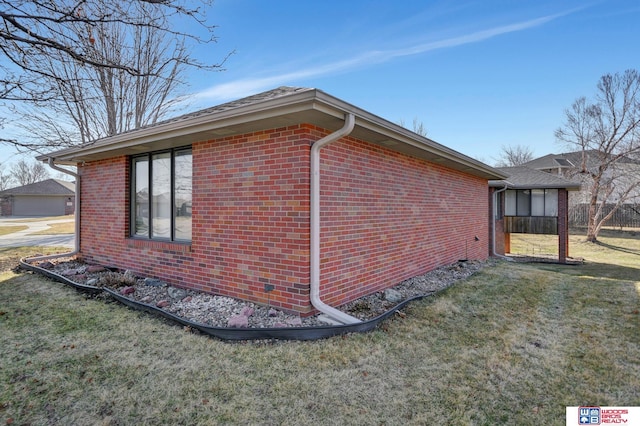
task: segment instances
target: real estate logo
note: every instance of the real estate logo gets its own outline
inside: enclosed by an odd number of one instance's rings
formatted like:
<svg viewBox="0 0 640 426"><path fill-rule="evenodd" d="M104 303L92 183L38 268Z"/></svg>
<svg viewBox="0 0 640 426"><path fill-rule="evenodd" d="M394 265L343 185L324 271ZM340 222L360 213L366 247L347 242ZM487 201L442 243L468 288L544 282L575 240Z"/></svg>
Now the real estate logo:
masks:
<svg viewBox="0 0 640 426"><path fill-rule="evenodd" d="M578 425L601 425L601 411L600 407L579 407L578 412L579 416L579 420Z"/></svg>
<svg viewBox="0 0 640 426"><path fill-rule="evenodd" d="M566 426L585 425L609 425L618 424L630 426L640 426L640 407L633 407L629 406L625 407L589 406L581 406L577 407L566 407Z"/></svg>

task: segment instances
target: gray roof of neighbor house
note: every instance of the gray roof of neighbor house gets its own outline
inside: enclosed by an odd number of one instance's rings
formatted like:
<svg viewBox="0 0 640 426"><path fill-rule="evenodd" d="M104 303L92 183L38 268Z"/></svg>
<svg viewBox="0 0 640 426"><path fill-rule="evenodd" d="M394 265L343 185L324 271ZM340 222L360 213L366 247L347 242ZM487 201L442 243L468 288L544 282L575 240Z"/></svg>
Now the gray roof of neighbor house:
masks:
<svg viewBox="0 0 640 426"><path fill-rule="evenodd" d="M572 167L578 167L582 161L581 153L576 152L574 153L552 154L548 154L525 163L523 165L530 168L539 170L542 169L552 169Z"/></svg>
<svg viewBox="0 0 640 426"><path fill-rule="evenodd" d="M509 177L505 179L499 180L491 180L488 186L495 187L502 187L506 186L510 189L556 189L579 190L581 185L579 182L574 182L557 175L537 170L524 166L497 168L502 172Z"/></svg>
<svg viewBox="0 0 640 426"><path fill-rule="evenodd" d="M317 89L286 86L213 107L190 113L151 125L112 136L79 147L65 149L37 157L42 162L51 158L58 164L74 165L79 163L188 145L200 141L247 133L270 128L279 128L302 123L308 123L330 131L338 130L343 126L346 114L355 114L355 126L350 136L457 170L487 179L505 178L498 170L393 123L343 101Z"/></svg>
<svg viewBox="0 0 640 426"><path fill-rule="evenodd" d="M0 196L17 195L51 195L68 196L75 195L75 183L56 179L48 179L46 180L22 186L8 189L0 192Z"/></svg>
<svg viewBox="0 0 640 426"><path fill-rule="evenodd" d="M581 169L582 167L583 158L586 160L585 163L587 169L591 169L598 166L601 162L600 159L602 154L595 150L587 150L585 151L577 151L558 154L548 154L542 157L537 158L523 164L523 166L539 170L554 169L562 168ZM618 160L621 163L639 164L639 162L628 158L622 158Z"/></svg>

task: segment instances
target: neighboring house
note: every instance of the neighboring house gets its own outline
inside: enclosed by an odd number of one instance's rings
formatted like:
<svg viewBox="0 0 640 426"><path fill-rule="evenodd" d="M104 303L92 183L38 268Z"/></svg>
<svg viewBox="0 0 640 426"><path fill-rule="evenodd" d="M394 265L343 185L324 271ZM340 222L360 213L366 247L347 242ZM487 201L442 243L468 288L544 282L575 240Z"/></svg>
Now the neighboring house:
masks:
<svg viewBox="0 0 640 426"><path fill-rule="evenodd" d="M52 216L69 215L74 213L75 203L75 183L54 179L48 179L40 182L0 191L0 207L2 216Z"/></svg>
<svg viewBox="0 0 640 426"><path fill-rule="evenodd" d="M127 269L141 275L160 278L178 286L234 297L308 315L328 309L397 284L406 279L463 259L484 260L490 255L488 181L507 177L493 168L316 89L284 87L104 139L87 146L63 150L39 157L42 162L51 158L57 164L78 166L81 183L81 229L80 256L87 261Z"/></svg>
<svg viewBox="0 0 640 426"><path fill-rule="evenodd" d="M597 151L578 151L560 154L551 154L526 162L523 166L561 176L577 181L581 181L583 190L576 194L575 203L585 203L589 201L590 195L590 178L589 173L582 173L583 170L595 172L601 162ZM640 161L622 158L604 176L605 181L613 177L619 181L608 195L608 202L615 203L620 197L619 191L630 186L640 180ZM640 200L640 186L630 198L630 202L637 204Z"/></svg>
<svg viewBox="0 0 640 426"><path fill-rule="evenodd" d="M527 162L522 165L524 166L533 169L569 178L574 176L582 166L584 160L587 167L590 168L595 166L594 160L588 155L584 156L581 150L576 152L573 152L557 154L549 154Z"/></svg>
<svg viewBox="0 0 640 426"><path fill-rule="evenodd" d="M510 234L515 233L558 235L558 259L559 263L565 263L569 255L568 238L569 234L568 213L568 207L569 191L580 191L580 183L571 181L562 177L522 166L497 169L506 175L507 179L490 181L489 185L493 194L494 216L495 253L504 255L510 253Z"/></svg>
<svg viewBox="0 0 640 426"><path fill-rule="evenodd" d="M570 199L570 221L576 225L586 225L586 220L588 213L588 203L590 202L592 181L589 173L580 173L584 170L594 172L601 162L598 151L577 151L559 154L549 154L522 164L524 166L567 178L574 181L580 181L582 185L582 190L572 193ZM640 180L640 161L622 157L604 176L599 196L602 200L606 200L603 213L606 214L620 199L625 199L617 213L610 221L621 226L626 222L629 227L640 222ZM622 196L622 192L634 186L636 187L630 194ZM611 179L613 184L609 186L605 183Z"/></svg>

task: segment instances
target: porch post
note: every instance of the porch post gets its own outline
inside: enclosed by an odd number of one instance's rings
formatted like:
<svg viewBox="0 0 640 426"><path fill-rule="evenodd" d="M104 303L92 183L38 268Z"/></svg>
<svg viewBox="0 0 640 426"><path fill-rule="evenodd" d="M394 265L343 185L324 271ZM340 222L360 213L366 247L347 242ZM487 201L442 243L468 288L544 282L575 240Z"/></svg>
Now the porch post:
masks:
<svg viewBox="0 0 640 426"><path fill-rule="evenodd" d="M568 233L569 235L568 222L568 191L565 189L558 189L558 224L559 262L565 264L569 253L568 247L569 243Z"/></svg>

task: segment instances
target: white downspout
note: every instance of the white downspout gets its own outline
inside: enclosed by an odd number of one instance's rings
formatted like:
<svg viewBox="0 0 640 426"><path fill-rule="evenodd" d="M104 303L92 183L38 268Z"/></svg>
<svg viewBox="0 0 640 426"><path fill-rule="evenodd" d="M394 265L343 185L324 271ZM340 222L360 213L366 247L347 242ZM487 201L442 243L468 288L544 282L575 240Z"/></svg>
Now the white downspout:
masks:
<svg viewBox="0 0 640 426"><path fill-rule="evenodd" d="M341 323L346 324L353 324L361 322L361 320L336 309L324 303L320 297L320 152L321 148L351 133L355 124L355 116L350 113L345 116L345 123L343 127L335 132L328 135L315 142L311 148L310 159L311 163L310 178L310 267L310 299L313 306L321 312Z"/></svg>
<svg viewBox="0 0 640 426"><path fill-rule="evenodd" d="M494 191L493 195L492 206L493 204L492 213L492 231L493 235L492 242L492 256L500 258L504 260L511 261L514 259L512 259L506 256L502 255L496 253L496 219L497 201L496 203L497 198L497 194L505 191L508 189L508 185L506 183L503 189L502 187L500 190Z"/></svg>
<svg viewBox="0 0 640 426"><path fill-rule="evenodd" d="M75 178L75 205L74 209L75 231L75 245L74 250L70 252L53 255L41 256L25 259L25 261L31 262L57 258L62 257L68 257L76 255L80 249L80 178L79 174L70 171L54 164L54 159L50 157L48 159L48 165L53 169L72 176Z"/></svg>

